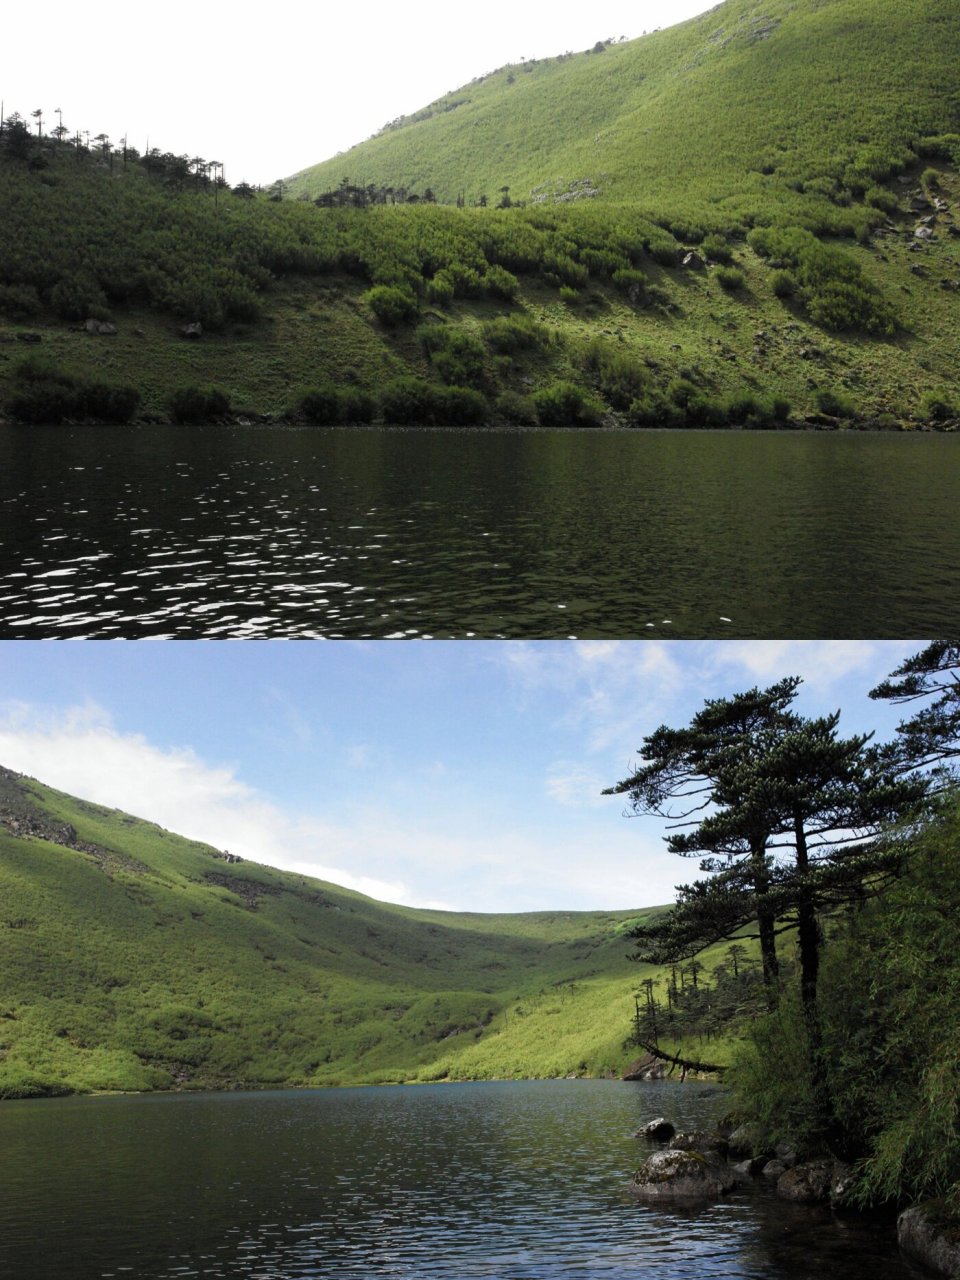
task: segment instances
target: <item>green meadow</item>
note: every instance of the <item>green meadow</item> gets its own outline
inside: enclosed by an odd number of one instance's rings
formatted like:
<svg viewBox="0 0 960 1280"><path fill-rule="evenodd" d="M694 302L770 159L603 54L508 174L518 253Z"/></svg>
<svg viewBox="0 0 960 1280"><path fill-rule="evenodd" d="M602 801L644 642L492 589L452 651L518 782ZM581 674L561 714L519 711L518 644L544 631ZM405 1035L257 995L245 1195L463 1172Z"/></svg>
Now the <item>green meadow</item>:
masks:
<svg viewBox="0 0 960 1280"><path fill-rule="evenodd" d="M249 862L227 862L217 851L127 815L78 800L5 772L0 780L0 1003L0 1096L27 1096L68 1091L374 1083L618 1073L638 1052L624 1043L630 1037L635 983L649 970L628 961L626 931L644 912L548 912L518 915L455 914L382 904L343 888ZM9 814L30 818L31 837L11 833Z"/></svg>

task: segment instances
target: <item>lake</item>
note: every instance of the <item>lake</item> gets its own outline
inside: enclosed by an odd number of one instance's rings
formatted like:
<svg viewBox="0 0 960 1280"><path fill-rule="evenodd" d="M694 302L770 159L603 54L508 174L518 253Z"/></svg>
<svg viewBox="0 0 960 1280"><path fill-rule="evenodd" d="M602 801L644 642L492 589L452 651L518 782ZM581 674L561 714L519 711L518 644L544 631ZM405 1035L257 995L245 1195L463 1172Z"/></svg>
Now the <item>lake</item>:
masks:
<svg viewBox="0 0 960 1280"><path fill-rule="evenodd" d="M625 1188L646 1144L632 1136L642 1122L663 1113L689 1129L709 1123L724 1109L723 1091L701 1084L552 1081L280 1092L92 1098L0 1104L0 1274L31 1280L99 1280L103 1278L249 1277L253 1280L381 1280L624 1280L653 1275L660 1280L818 1280L828 1274L848 1280L904 1280L919 1274L898 1255L892 1229L779 1202L768 1188L747 1188L714 1205L672 1211L639 1205Z"/></svg>
<svg viewBox="0 0 960 1280"><path fill-rule="evenodd" d="M270 637L682 637L875 638L954 634L960 622L960 440L953 436L795 433L373 430L266 428L32 428L0 427L0 638L97 637L217 638Z"/></svg>

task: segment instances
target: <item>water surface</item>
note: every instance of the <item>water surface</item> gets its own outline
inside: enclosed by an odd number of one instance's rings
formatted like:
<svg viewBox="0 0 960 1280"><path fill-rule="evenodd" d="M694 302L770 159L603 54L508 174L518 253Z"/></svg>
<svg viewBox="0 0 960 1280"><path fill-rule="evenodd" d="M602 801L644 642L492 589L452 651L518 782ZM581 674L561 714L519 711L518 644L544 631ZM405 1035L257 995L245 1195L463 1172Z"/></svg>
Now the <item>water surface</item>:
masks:
<svg viewBox="0 0 960 1280"><path fill-rule="evenodd" d="M0 427L0 638L83 637L759 637L876 638L953 633L960 622L960 441L953 437L672 432L315 430L282 428L38 428Z"/></svg>
<svg viewBox="0 0 960 1280"><path fill-rule="evenodd" d="M891 1228L833 1219L828 1211L785 1205L766 1190L753 1188L701 1209L674 1211L638 1205L625 1188L645 1145L631 1136L642 1122L664 1113L686 1128L707 1125L724 1105L723 1092L706 1086L602 1081L559 1081L266 1093L78 1099L0 1104L0 1274L31 1280L97 1280L108 1277L248 1277L263 1280L481 1280L701 1280L724 1277L728 1280L905 1280L918 1274L899 1257Z"/></svg>

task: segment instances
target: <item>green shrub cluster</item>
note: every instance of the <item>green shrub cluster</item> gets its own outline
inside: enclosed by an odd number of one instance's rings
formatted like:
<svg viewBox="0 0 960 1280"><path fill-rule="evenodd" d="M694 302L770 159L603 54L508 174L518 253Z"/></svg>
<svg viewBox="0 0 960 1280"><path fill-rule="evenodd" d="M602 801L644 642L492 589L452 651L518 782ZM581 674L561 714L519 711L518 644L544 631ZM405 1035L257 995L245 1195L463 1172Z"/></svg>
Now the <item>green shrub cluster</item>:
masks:
<svg viewBox="0 0 960 1280"><path fill-rule="evenodd" d="M723 399L709 396L689 380L680 378L674 381L665 389L651 387L633 402L628 410L631 425L648 428L726 428L771 429L788 423L792 412L790 402L784 397L765 399L748 394L739 394Z"/></svg>
<svg viewBox="0 0 960 1280"><path fill-rule="evenodd" d="M631 405L649 391L651 384L651 374L648 368L609 344L596 339L585 348L582 358L583 367L591 374L598 390L613 409L624 412L630 409Z"/></svg>
<svg viewBox="0 0 960 1280"><path fill-rule="evenodd" d="M418 338L429 356L432 367L441 380L449 386L463 386L479 388L486 382L486 349L482 341L472 333L458 327L432 323L420 325L417 331Z"/></svg>
<svg viewBox="0 0 960 1280"><path fill-rule="evenodd" d="M417 378L408 377L393 381L385 387L381 397L381 410L385 421L390 424L405 425L444 425L461 426L482 425L488 418L488 407L484 395L471 388L452 386L439 387Z"/></svg>
<svg viewBox="0 0 960 1280"><path fill-rule="evenodd" d="M892 336L896 329L896 318L892 308L876 287L866 279L858 264L842 250L824 244L810 231L800 228L777 229L767 227L753 229L747 238L752 248L774 268L790 270L799 285L798 295L812 321L832 330L855 330L879 336Z"/></svg>
<svg viewBox="0 0 960 1280"><path fill-rule="evenodd" d="M485 323L482 328L483 337L493 351L504 354L513 354L519 351L529 351L542 349L549 345L552 339L549 331L530 317L522 313L517 315L499 316Z"/></svg>
<svg viewBox="0 0 960 1280"><path fill-rule="evenodd" d="M933 422L941 422L960 417L960 409L955 400L945 391L927 391L921 398L919 406L919 414L922 419Z"/></svg>
<svg viewBox="0 0 960 1280"><path fill-rule="evenodd" d="M293 413L312 425L366 424L372 422L378 412L375 398L357 388L335 386L327 384L302 391L294 400Z"/></svg>
<svg viewBox="0 0 960 1280"><path fill-rule="evenodd" d="M13 418L21 422L57 424L69 419L82 419L111 424L128 423L134 416L140 404L140 393L134 388L78 377L41 358L31 357L17 365L14 374L15 390L7 405L7 410Z"/></svg>
<svg viewBox="0 0 960 1280"><path fill-rule="evenodd" d="M230 400L228 394L220 388L209 386L203 387L192 385L178 388L169 397L168 406L173 422L180 424L203 424L222 417L230 411Z"/></svg>
<svg viewBox="0 0 960 1280"><path fill-rule="evenodd" d="M815 396L815 404L820 413L830 416L845 419L853 419L856 414L856 408L851 399L834 388L819 389Z"/></svg>
<svg viewBox="0 0 960 1280"><path fill-rule="evenodd" d="M570 382L560 381L538 391L532 397L540 425L546 427L589 427L601 425L602 407L582 388Z"/></svg>
<svg viewBox="0 0 960 1280"><path fill-rule="evenodd" d="M416 319L418 309L416 297L405 289L387 285L377 285L364 295L363 300L371 309L381 324L388 328L394 328L411 323Z"/></svg>
<svg viewBox="0 0 960 1280"><path fill-rule="evenodd" d="M744 273L739 268L721 266L715 269L713 274L721 288L728 292L740 291L745 285L746 281Z"/></svg>

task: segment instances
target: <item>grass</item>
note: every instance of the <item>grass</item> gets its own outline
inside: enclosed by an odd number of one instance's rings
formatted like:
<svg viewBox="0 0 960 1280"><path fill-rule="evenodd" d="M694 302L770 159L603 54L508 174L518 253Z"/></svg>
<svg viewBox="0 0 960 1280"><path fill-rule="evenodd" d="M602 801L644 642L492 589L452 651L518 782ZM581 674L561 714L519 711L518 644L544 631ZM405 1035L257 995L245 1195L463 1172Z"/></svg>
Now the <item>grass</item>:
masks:
<svg viewBox="0 0 960 1280"><path fill-rule="evenodd" d="M625 930L641 912L554 912L488 916L417 910L383 904L339 887L247 862L227 863L216 851L114 810L106 810L5 772L0 779L0 810L26 806L45 832L69 822L81 848L0 832L0 1097L89 1090L347 1084L477 1078L535 1077L619 1071L633 1054L623 1043L629 1032L633 986L647 970L626 960Z"/></svg>

